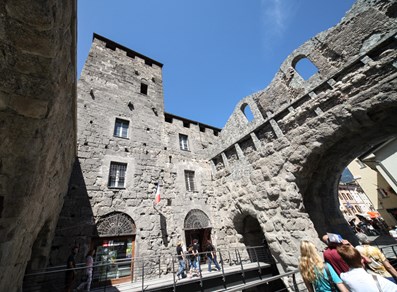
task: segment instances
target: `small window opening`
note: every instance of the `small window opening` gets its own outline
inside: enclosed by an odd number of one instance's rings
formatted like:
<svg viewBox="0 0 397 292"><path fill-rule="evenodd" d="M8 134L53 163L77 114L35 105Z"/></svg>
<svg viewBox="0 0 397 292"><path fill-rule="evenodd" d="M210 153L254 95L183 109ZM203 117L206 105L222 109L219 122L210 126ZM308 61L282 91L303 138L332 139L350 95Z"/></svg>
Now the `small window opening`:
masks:
<svg viewBox="0 0 397 292"><path fill-rule="evenodd" d="M116 46L115 45L110 43L106 43L106 46L105 47L110 49L114 51L116 48Z"/></svg>
<svg viewBox="0 0 397 292"><path fill-rule="evenodd" d="M108 187L113 188L124 188L125 186L125 179L127 164L125 163L111 162L110 167L108 183Z"/></svg>
<svg viewBox="0 0 397 292"><path fill-rule="evenodd" d="M183 127L188 128L190 128L190 123L186 121L183 121Z"/></svg>
<svg viewBox="0 0 397 292"><path fill-rule="evenodd" d="M134 110L134 106L132 102L130 101L129 100L128 106L131 111Z"/></svg>
<svg viewBox="0 0 397 292"><path fill-rule="evenodd" d="M199 126L200 132L205 132L205 127L200 126L200 128Z"/></svg>
<svg viewBox="0 0 397 292"><path fill-rule="evenodd" d="M169 163L172 163L172 156L169 156Z"/></svg>
<svg viewBox="0 0 397 292"><path fill-rule="evenodd" d="M318 68L307 58L301 58L296 64L294 68L304 80L307 80L315 74L319 72Z"/></svg>
<svg viewBox="0 0 397 292"><path fill-rule="evenodd" d="M135 58L135 55L131 52L127 51L127 54L126 54L128 57Z"/></svg>
<svg viewBox="0 0 397 292"><path fill-rule="evenodd" d="M219 135L219 132L218 131L214 131L214 135L217 136Z"/></svg>
<svg viewBox="0 0 397 292"><path fill-rule="evenodd" d="M249 105L248 104L244 104L241 108L242 111L248 122L251 122L254 118L254 117Z"/></svg>
<svg viewBox="0 0 397 292"><path fill-rule="evenodd" d="M172 123L173 122L173 118L169 116L166 115L165 118L165 122L170 123Z"/></svg>
<svg viewBox="0 0 397 292"><path fill-rule="evenodd" d="M148 91L148 85L144 83L141 83L140 92L142 94L147 95Z"/></svg>
<svg viewBox="0 0 397 292"><path fill-rule="evenodd" d="M117 118L116 118L114 130L114 136L124 138L128 138L128 135L129 121Z"/></svg>
<svg viewBox="0 0 397 292"><path fill-rule="evenodd" d="M181 150L188 151L189 149L188 141L188 137L187 135L179 134L179 138L180 148Z"/></svg>
<svg viewBox="0 0 397 292"><path fill-rule="evenodd" d="M171 206L172 202L172 199L167 199L167 206Z"/></svg>

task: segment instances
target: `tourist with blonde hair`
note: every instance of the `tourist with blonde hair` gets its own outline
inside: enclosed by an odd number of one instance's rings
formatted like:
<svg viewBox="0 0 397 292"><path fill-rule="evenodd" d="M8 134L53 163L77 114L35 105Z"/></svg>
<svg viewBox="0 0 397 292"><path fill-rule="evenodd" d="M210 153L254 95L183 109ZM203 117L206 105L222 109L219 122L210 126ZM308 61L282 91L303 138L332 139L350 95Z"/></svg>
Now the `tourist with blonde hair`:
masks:
<svg viewBox="0 0 397 292"><path fill-rule="evenodd" d="M332 292L336 291L349 292L345 286L342 281L329 263L324 263L315 246L312 242L303 240L300 246L300 250L301 254L299 262L299 269L305 284L309 292Z"/></svg>

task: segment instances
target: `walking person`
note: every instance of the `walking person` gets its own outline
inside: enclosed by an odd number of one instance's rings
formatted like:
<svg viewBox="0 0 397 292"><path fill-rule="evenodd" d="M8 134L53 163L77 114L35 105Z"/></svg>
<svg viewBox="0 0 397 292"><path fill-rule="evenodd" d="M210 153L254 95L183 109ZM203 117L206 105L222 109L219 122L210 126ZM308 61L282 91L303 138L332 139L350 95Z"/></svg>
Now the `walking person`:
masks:
<svg viewBox="0 0 397 292"><path fill-rule="evenodd" d="M200 261L201 257L200 259L199 248L199 244L197 239L194 239L193 242L193 248L192 253L194 257L194 259L193 264L196 270L196 271L201 272Z"/></svg>
<svg viewBox="0 0 397 292"><path fill-rule="evenodd" d="M210 272L212 271L211 267L212 261L219 272L221 269L217 261L216 256L216 250L214 246L211 241L212 240L208 240L207 243L206 249L207 253L208 265L208 271Z"/></svg>
<svg viewBox="0 0 397 292"><path fill-rule="evenodd" d="M336 285L337 289L342 292L349 292L335 271L329 263L324 263L317 250L314 244L308 241L304 240L301 242L300 249L301 255L299 261L299 269L305 284L309 292L331 292L336 291L334 287Z"/></svg>
<svg viewBox="0 0 397 292"><path fill-rule="evenodd" d="M65 291L68 292L72 291L76 276L76 272L75 267L76 269L75 256L77 255L79 248L78 246L74 246L71 250L71 253L68 257L66 266L68 270L66 271L65 280Z"/></svg>
<svg viewBox="0 0 397 292"><path fill-rule="evenodd" d="M394 283L396 283L395 279L397 278L397 272L387 259L383 253L378 248L374 246L370 246L370 240L365 234L361 233L357 233L356 235L362 245L355 246L356 248L364 258L366 260L365 264L368 266L367 272L374 273L386 278Z"/></svg>
<svg viewBox="0 0 397 292"><path fill-rule="evenodd" d="M343 245L338 247L337 251L350 268L348 272L341 273L340 277L346 285L351 292L380 292L378 291L387 292L397 292L397 285L381 276L377 275L372 275L366 272L363 267L363 263L364 261L359 251L350 245Z"/></svg>
<svg viewBox="0 0 397 292"><path fill-rule="evenodd" d="M78 291L82 291L83 287L86 286L86 291L90 291L91 284L92 280L93 272L93 265L94 261L93 257L95 253L95 249L92 249L87 253L86 258L86 281L82 282L77 288Z"/></svg>
<svg viewBox="0 0 397 292"><path fill-rule="evenodd" d="M337 247L345 244L350 245L350 243L346 240L333 236L329 239L329 235L335 235L337 234L327 233L329 234L322 236L322 240L327 246L327 247L323 252L324 261L329 263L333 268L338 275L339 276L342 272L346 272L350 270L348 266L343 260L337 251Z"/></svg>
<svg viewBox="0 0 397 292"><path fill-rule="evenodd" d="M180 280L180 278L184 278L186 277L185 272L186 267L185 266L185 255L183 251L182 245L182 241L179 241L177 244L176 250L179 266L177 274L178 280Z"/></svg>

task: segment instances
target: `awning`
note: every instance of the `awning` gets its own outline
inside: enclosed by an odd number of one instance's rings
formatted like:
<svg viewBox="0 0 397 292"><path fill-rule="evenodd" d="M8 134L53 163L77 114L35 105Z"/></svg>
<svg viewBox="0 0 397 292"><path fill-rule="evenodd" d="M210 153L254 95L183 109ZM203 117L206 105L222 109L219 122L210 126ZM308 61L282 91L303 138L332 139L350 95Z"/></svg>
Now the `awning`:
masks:
<svg viewBox="0 0 397 292"><path fill-rule="evenodd" d="M366 213L370 216L371 220L372 219L376 218L381 217L380 213L375 211L370 211Z"/></svg>
<svg viewBox="0 0 397 292"><path fill-rule="evenodd" d="M369 220L371 219L370 215L365 213L356 213L358 214L354 214L360 219L363 218Z"/></svg>

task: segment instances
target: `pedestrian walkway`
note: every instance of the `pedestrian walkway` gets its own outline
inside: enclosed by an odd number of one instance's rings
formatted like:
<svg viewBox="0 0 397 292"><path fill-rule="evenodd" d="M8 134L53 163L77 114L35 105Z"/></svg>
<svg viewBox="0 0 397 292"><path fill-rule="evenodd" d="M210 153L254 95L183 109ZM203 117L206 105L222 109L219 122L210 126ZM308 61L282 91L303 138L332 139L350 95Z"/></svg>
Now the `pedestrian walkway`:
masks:
<svg viewBox="0 0 397 292"><path fill-rule="evenodd" d="M242 287L249 285L260 285L265 283L272 277L270 264L256 262L254 263L245 264L242 272L242 266L238 265L225 268L223 271L214 271L210 272L206 271L202 271L201 276L189 278L189 277L179 280L171 274L171 275L163 277L159 279L154 279L146 281L142 284L141 282L119 284L114 286L106 287L106 292L118 292L151 291L175 291L187 291L191 292L196 291L233 291L239 287L238 290L244 289ZM105 291L103 286L91 291Z"/></svg>

